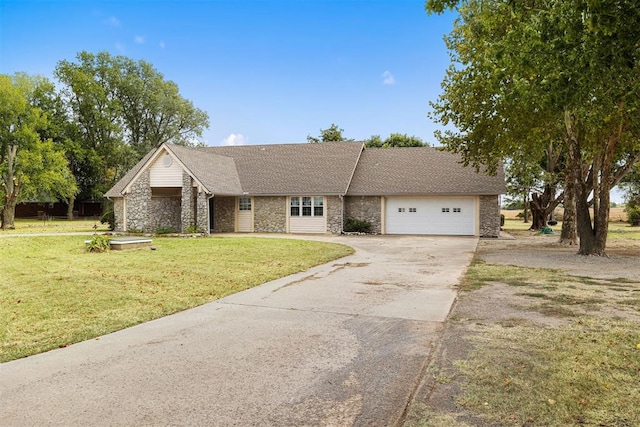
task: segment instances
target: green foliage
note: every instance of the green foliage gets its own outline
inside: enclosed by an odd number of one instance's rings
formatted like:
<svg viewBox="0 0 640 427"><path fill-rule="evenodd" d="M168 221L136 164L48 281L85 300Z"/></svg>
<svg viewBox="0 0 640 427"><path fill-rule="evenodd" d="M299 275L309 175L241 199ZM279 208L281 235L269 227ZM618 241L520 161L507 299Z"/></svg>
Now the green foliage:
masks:
<svg viewBox="0 0 640 427"><path fill-rule="evenodd" d="M640 206L635 204L627 204L626 208L625 206L625 211L627 215L627 221L630 225L635 226L640 226Z"/></svg>
<svg viewBox="0 0 640 427"><path fill-rule="evenodd" d="M379 147L383 148L394 147L415 147L428 146L428 143L423 142L421 138L414 136L408 136L407 134L393 133L383 141L379 135L372 135L369 139L365 140L365 145L368 147Z"/></svg>
<svg viewBox="0 0 640 427"><path fill-rule="evenodd" d="M367 233L371 233L372 228L372 224L368 221L359 219L351 218L347 218L344 225L344 232Z"/></svg>
<svg viewBox="0 0 640 427"><path fill-rule="evenodd" d="M74 174L81 184L81 197L99 199L127 171L150 150L165 142L183 145L191 145L208 125L208 117L206 113L194 107L191 102L180 96L177 84L168 80L149 63L141 60L137 62L124 56L113 56L106 52L95 54L80 51L75 62L63 60L57 64L54 74L62 85L62 98L66 103L61 111L56 109L60 123L68 122L63 140L73 167Z"/></svg>
<svg viewBox="0 0 640 427"><path fill-rule="evenodd" d="M187 234L195 234L203 232L194 224L191 224L187 229Z"/></svg>
<svg viewBox="0 0 640 427"><path fill-rule="evenodd" d="M113 210L109 210L103 214L100 218L100 223L103 224L108 224L109 228L111 231L115 230L115 215Z"/></svg>
<svg viewBox="0 0 640 427"><path fill-rule="evenodd" d="M176 229L173 227L160 227L156 230L156 234L161 234L159 235L166 234L171 234L176 233Z"/></svg>
<svg viewBox="0 0 640 427"><path fill-rule="evenodd" d="M310 143L333 142L350 141L353 139L346 139L343 135L344 130L340 128L337 124L331 124L330 128L320 130L320 136L316 137L309 135L307 137L307 141Z"/></svg>
<svg viewBox="0 0 640 427"><path fill-rule="evenodd" d="M106 236L102 235L95 234L91 239L87 245L87 252L100 253L108 251L110 248L110 238Z"/></svg>

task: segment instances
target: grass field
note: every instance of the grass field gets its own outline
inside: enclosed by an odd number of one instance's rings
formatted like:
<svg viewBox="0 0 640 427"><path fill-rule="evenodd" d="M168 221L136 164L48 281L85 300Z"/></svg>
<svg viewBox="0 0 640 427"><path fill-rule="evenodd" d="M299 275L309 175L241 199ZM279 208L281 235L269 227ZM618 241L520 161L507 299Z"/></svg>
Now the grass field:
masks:
<svg viewBox="0 0 640 427"><path fill-rule="evenodd" d="M85 236L56 236L52 237L0 237L0 325L0 363L85 340L212 301L233 293L351 254L354 250L344 245L287 239L245 238L154 238L155 250L110 251L103 253L88 253L84 246Z"/></svg>
<svg viewBox="0 0 640 427"><path fill-rule="evenodd" d="M34 219L15 219L15 229L7 230L0 230L0 235L21 234L52 233L89 232L104 232L108 231L108 225L100 223L99 219L91 219L87 218L71 220L55 218L46 221Z"/></svg>

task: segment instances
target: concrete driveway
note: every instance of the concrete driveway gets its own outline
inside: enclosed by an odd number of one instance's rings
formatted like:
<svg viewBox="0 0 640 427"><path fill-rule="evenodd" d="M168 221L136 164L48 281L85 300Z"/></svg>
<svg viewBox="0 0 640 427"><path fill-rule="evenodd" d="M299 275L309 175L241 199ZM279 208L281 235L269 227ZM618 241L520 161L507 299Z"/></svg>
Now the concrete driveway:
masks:
<svg viewBox="0 0 640 427"><path fill-rule="evenodd" d="M216 302L72 346L0 365L0 426L52 425L79 426L121 425L258 426L270 425L379 426L398 424L429 359L434 340L456 296L455 287L470 262L477 244L477 238L398 236L343 236L317 238L349 244L357 250L355 255L227 297Z"/></svg>

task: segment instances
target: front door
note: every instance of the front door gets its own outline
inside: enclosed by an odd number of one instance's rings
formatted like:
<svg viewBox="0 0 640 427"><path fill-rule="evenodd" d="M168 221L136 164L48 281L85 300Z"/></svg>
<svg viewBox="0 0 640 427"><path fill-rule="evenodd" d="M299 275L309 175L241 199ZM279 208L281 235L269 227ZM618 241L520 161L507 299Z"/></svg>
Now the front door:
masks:
<svg viewBox="0 0 640 427"><path fill-rule="evenodd" d="M238 202L237 232L252 232L253 219L252 210L252 202L253 202L251 197L238 197Z"/></svg>

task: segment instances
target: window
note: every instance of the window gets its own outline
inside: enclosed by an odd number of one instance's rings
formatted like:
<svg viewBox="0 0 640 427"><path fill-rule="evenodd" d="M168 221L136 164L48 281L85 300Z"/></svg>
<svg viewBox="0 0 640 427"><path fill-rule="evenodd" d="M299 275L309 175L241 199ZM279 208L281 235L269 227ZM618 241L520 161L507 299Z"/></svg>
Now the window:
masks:
<svg viewBox="0 0 640 427"><path fill-rule="evenodd" d="M417 208L409 208L409 212L412 213L413 213L417 212Z"/></svg>
<svg viewBox="0 0 640 427"><path fill-rule="evenodd" d="M300 216L300 198L298 197L293 197L291 198L290 207L290 215L293 216Z"/></svg>
<svg viewBox="0 0 640 427"><path fill-rule="evenodd" d="M461 212L461 208L453 208L453 212L455 213L459 213Z"/></svg>
<svg viewBox="0 0 640 427"><path fill-rule="evenodd" d="M405 212L405 208L398 208L398 212L401 213Z"/></svg>
<svg viewBox="0 0 640 427"><path fill-rule="evenodd" d="M444 213L448 213L450 212L450 208L442 208L442 212Z"/></svg>
<svg viewBox="0 0 640 427"><path fill-rule="evenodd" d="M299 197L290 197L290 216L317 217L322 217L324 214L324 198L321 196L314 196L316 197L307 196Z"/></svg>
<svg viewBox="0 0 640 427"><path fill-rule="evenodd" d="M238 205L239 211L251 211L251 198L249 197L240 197L238 200Z"/></svg>
<svg viewBox="0 0 640 427"><path fill-rule="evenodd" d="M314 197L314 201L313 202L314 206L313 211L313 216L323 216L323 197Z"/></svg>

